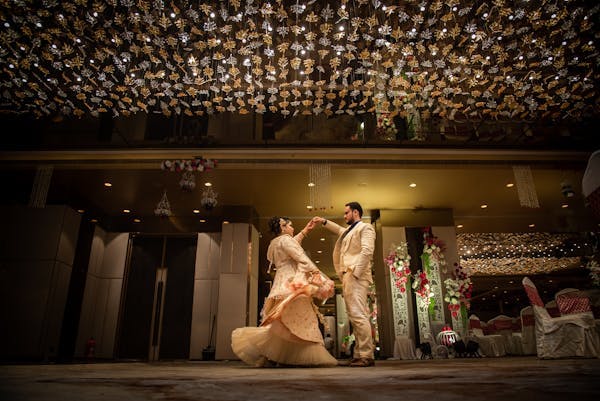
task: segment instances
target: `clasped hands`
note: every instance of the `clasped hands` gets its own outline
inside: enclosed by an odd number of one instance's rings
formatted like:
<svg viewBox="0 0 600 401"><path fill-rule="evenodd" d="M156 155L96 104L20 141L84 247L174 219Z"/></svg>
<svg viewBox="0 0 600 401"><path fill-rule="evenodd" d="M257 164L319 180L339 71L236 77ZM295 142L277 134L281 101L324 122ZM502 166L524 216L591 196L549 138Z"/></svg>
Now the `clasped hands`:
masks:
<svg viewBox="0 0 600 401"><path fill-rule="evenodd" d="M301 231L304 236L307 236L308 232L312 231L317 224L323 224L323 222L327 220L326 219L318 216L316 216L311 219Z"/></svg>

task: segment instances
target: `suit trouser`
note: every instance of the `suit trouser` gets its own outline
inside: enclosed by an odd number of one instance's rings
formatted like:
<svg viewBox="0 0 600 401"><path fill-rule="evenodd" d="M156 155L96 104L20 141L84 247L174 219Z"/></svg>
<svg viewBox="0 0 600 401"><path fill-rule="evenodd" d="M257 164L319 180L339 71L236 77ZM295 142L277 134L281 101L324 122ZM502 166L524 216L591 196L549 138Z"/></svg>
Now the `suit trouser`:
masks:
<svg viewBox="0 0 600 401"><path fill-rule="evenodd" d="M345 302L347 314L353 329L356 343L353 358L374 358L374 345L372 337L372 330L370 320L370 314L367 302L367 296L369 289L369 284L367 280L358 280L350 273L343 275L343 294Z"/></svg>

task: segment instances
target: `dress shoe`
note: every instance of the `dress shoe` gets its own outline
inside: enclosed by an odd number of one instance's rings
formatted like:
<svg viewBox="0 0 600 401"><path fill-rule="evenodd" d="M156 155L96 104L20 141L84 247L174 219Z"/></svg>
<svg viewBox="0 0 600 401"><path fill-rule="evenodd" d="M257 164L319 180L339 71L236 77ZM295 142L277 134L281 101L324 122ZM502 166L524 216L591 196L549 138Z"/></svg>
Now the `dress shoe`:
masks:
<svg viewBox="0 0 600 401"><path fill-rule="evenodd" d="M349 367L368 367L375 366L375 364L374 359L368 358L362 358L350 363Z"/></svg>

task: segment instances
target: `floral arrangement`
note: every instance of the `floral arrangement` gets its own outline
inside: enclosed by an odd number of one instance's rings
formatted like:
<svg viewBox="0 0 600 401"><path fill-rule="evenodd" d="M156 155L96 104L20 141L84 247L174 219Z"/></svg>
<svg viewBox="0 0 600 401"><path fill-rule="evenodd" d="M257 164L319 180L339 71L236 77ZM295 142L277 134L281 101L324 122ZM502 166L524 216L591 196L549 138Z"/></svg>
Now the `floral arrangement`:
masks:
<svg viewBox="0 0 600 401"><path fill-rule="evenodd" d="M423 264L429 274L431 268L436 268L445 273L446 271L446 261L443 253L446 248L445 243L437 237L429 234L429 228L424 229L424 247L422 256L421 256Z"/></svg>
<svg viewBox="0 0 600 401"><path fill-rule="evenodd" d="M393 120L388 114L382 113L378 115L376 123L377 125L377 136L382 139L387 140L394 140L398 131Z"/></svg>
<svg viewBox="0 0 600 401"><path fill-rule="evenodd" d="M403 242L397 246L393 245L393 249L385 259L385 263L389 267L393 277L395 286L402 293L406 293L406 285L409 281L411 276L410 263L411 258L408 252L407 242Z"/></svg>
<svg viewBox="0 0 600 401"><path fill-rule="evenodd" d="M429 281L425 272L420 269L413 277L413 282L412 287L416 294L420 296L424 300L426 304L429 304L432 295L431 293Z"/></svg>
<svg viewBox="0 0 600 401"><path fill-rule="evenodd" d="M166 160L161 163L161 169L165 171L177 172L188 171L209 171L213 169L217 166L217 160L210 159L206 159L202 157L198 157L188 160Z"/></svg>
<svg viewBox="0 0 600 401"><path fill-rule="evenodd" d="M465 312L470 308L470 300L472 293L472 282L470 278L469 271L457 263L455 263L454 278L449 278L444 281L446 292L444 300L448 303L448 308L454 318L457 318L463 307Z"/></svg>
<svg viewBox="0 0 600 401"><path fill-rule="evenodd" d="M586 266L590 271L589 275L592 280L593 285L596 286L600 286L600 266L597 261L592 259L588 262Z"/></svg>

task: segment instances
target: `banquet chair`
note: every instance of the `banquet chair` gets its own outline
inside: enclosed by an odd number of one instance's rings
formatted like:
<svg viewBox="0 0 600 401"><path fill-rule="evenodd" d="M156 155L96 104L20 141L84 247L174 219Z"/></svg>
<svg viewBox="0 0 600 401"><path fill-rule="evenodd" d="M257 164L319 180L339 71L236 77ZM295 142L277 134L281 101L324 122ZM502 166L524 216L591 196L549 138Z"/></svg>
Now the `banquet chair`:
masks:
<svg viewBox="0 0 600 401"><path fill-rule="evenodd" d="M498 357L506 355L505 343L501 335L496 334L492 335L485 335L482 327L482 323L478 317L474 314L469 317L469 331L472 340L478 343L482 355L489 357Z"/></svg>
<svg viewBox="0 0 600 401"><path fill-rule="evenodd" d="M505 315L499 315L488 321L488 326L493 326L497 334L501 335L504 342L505 349L507 354L512 355L523 355L522 348L521 335L513 335L513 319Z"/></svg>
<svg viewBox="0 0 600 401"><path fill-rule="evenodd" d="M521 325L521 334L523 354L526 355L536 355L536 344L535 323L535 319L532 306L527 306L520 311Z"/></svg>
<svg viewBox="0 0 600 401"><path fill-rule="evenodd" d="M547 359L569 357L599 357L600 341L594 327L594 319L592 313L580 313L557 317L551 317L546 309L535 285L528 277L524 277L522 283L533 309L535 320L536 346L538 358Z"/></svg>
<svg viewBox="0 0 600 401"><path fill-rule="evenodd" d="M591 302L589 298L579 290L574 288L566 288L556 293L554 298L561 316L576 313L592 312Z"/></svg>
<svg viewBox="0 0 600 401"><path fill-rule="evenodd" d="M550 300L552 301L547 302L544 306L548 313L551 317L557 317L561 316L559 309L555 300Z"/></svg>

